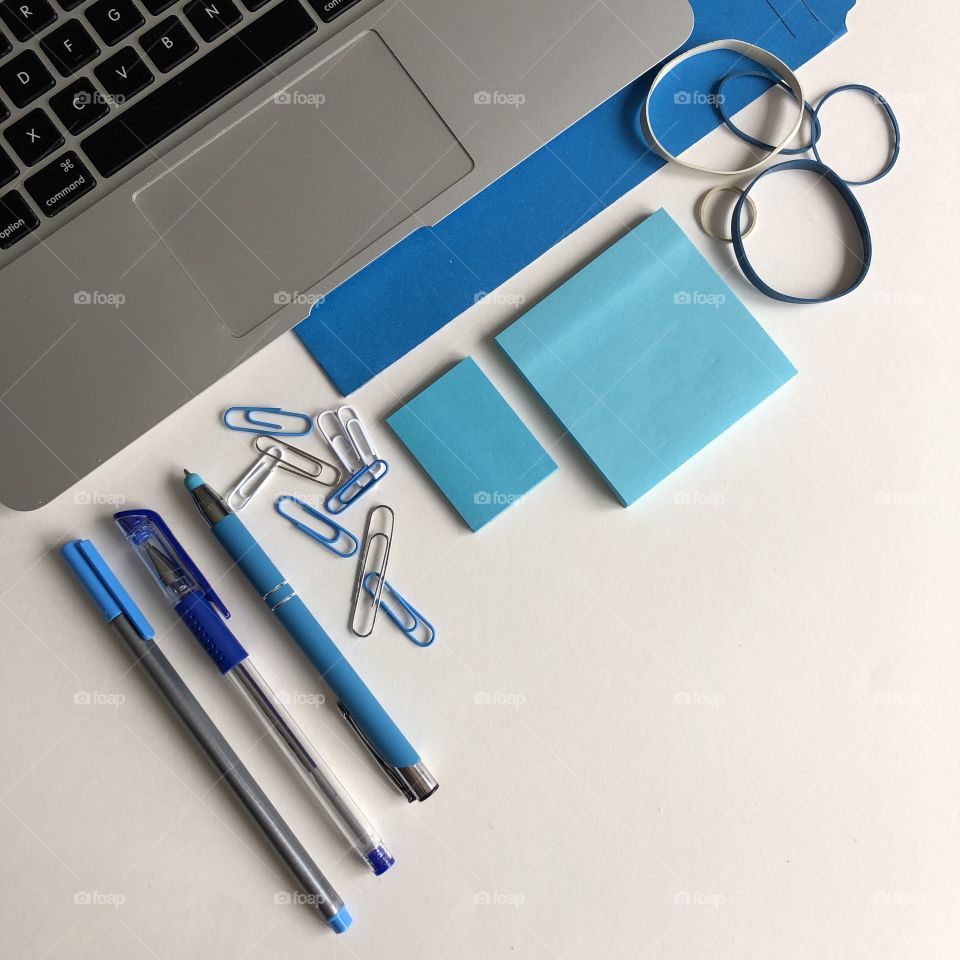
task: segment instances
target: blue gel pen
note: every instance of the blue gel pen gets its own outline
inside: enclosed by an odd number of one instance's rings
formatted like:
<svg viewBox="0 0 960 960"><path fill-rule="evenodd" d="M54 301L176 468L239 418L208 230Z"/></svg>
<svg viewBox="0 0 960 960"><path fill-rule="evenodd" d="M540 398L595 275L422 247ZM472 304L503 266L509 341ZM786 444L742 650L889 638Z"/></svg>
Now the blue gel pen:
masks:
<svg viewBox="0 0 960 960"><path fill-rule="evenodd" d="M323 809L369 868L377 875L384 873L395 862L375 830L255 667L246 651L223 620L230 614L221 600L163 520L156 512L144 509L120 511L113 516L130 545L136 552L182 620L220 670L229 680L304 779Z"/></svg>
<svg viewBox="0 0 960 960"><path fill-rule="evenodd" d="M308 657L338 698L338 708L394 784L409 801L424 800L436 791L438 784L418 754L272 561L231 508L199 475L185 470L184 483L214 535L266 604Z"/></svg>

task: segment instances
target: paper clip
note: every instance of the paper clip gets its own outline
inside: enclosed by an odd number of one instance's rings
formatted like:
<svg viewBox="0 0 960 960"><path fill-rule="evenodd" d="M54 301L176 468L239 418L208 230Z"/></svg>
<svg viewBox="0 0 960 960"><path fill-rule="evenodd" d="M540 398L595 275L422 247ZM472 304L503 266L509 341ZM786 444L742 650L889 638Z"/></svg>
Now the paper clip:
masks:
<svg viewBox="0 0 960 960"><path fill-rule="evenodd" d="M413 643L421 648L429 646L436 640L436 629L412 605L397 592L388 581L384 581L380 604L386 614ZM373 578L378 577L377 571L371 571L364 577L364 590L372 597L376 594L371 585ZM418 635L424 638L418 640Z"/></svg>
<svg viewBox="0 0 960 960"><path fill-rule="evenodd" d="M343 474L338 467L311 454L285 441L262 435L257 437L254 442L256 449L261 452L273 456L269 451L270 446L282 448L279 457L275 457L281 469L325 486L335 487L339 485ZM284 449L312 466L302 466L285 458L283 454ZM325 471L332 471L334 477L330 481L323 479Z"/></svg>
<svg viewBox="0 0 960 960"><path fill-rule="evenodd" d="M381 459L377 459L352 476L341 486L329 495L325 503L326 510L335 515L342 513L387 474L389 468L387 462Z"/></svg>
<svg viewBox="0 0 960 960"><path fill-rule="evenodd" d="M223 413L223 423L227 428L235 431L278 436L293 436L297 437L306 435L312 430L312 421L306 414L284 410L278 407L232 406ZM291 418L300 420L305 425L305 429L296 429L291 425L258 419L254 414L267 414L274 418ZM231 419L231 414L239 411L242 415L238 423Z"/></svg>
<svg viewBox="0 0 960 960"><path fill-rule="evenodd" d="M386 466L385 462L380 458L355 408L350 405L343 405L335 411L331 410L324 411L317 416L317 426L346 471L351 475L355 475L365 467L375 465L378 461ZM324 422L328 420L333 421L328 424Z"/></svg>
<svg viewBox="0 0 960 960"><path fill-rule="evenodd" d="M264 452L250 468L244 473L225 497L227 505L235 511L239 511L246 507L254 496L260 489L272 473L278 468L282 452L278 446L274 445Z"/></svg>
<svg viewBox="0 0 960 960"><path fill-rule="evenodd" d="M353 593L350 617L350 628L356 636L364 638L371 635L376 624L391 546L395 522L394 511L388 506L380 504L372 508L368 516L363 538L363 546ZM362 589L367 573L367 562L374 542L381 539L384 541L382 556L378 570L374 571L378 576L377 586L371 597L369 614L370 624L366 632L362 632L357 623ZM373 529L380 524L375 520L382 511L386 518L381 531Z"/></svg>
<svg viewBox="0 0 960 960"><path fill-rule="evenodd" d="M354 535L310 505L291 495L282 495L275 503L276 511L300 530L321 544L337 556L345 559L354 556L359 548L359 542ZM298 505L305 512L333 530L331 537L285 511L281 506L286 502L291 502ZM338 545L341 541L344 545L344 549L338 549Z"/></svg>

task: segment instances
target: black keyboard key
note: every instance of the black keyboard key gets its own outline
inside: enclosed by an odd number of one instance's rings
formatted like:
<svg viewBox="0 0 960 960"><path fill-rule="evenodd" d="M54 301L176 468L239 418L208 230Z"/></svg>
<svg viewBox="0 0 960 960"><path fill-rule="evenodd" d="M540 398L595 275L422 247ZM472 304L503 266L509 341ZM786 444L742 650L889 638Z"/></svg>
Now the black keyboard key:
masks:
<svg viewBox="0 0 960 960"><path fill-rule="evenodd" d="M86 129L109 112L109 108L105 98L87 78L81 78L50 98L50 105L56 115L69 133L76 135Z"/></svg>
<svg viewBox="0 0 960 960"><path fill-rule="evenodd" d="M209 42L215 39L241 19L241 14L239 10L231 0L191 0L184 6L184 12L202 39Z"/></svg>
<svg viewBox="0 0 960 960"><path fill-rule="evenodd" d="M153 75L142 59L132 47L124 47L114 55L94 68L95 74L107 92L120 105L154 81Z"/></svg>
<svg viewBox="0 0 960 960"><path fill-rule="evenodd" d="M243 0L244 6L250 11L256 11L270 0Z"/></svg>
<svg viewBox="0 0 960 960"><path fill-rule="evenodd" d="M37 54L30 49L19 54L10 61L0 65L0 85L17 107L24 107L51 88L54 84L54 78L42 63Z"/></svg>
<svg viewBox="0 0 960 960"><path fill-rule="evenodd" d="M81 4L85 0L57 0L59 6L65 11L70 11Z"/></svg>
<svg viewBox="0 0 960 960"><path fill-rule="evenodd" d="M47 156L54 150L63 145L64 141L63 136L41 108L35 108L5 130L4 136L16 153L25 164L32 166Z"/></svg>
<svg viewBox="0 0 960 960"><path fill-rule="evenodd" d="M316 23L297 0L281 0L274 7L189 65L173 78L109 121L82 141L82 146L99 172L105 176L110 176L155 145L316 31Z"/></svg>
<svg viewBox="0 0 960 960"><path fill-rule="evenodd" d="M0 249L7 249L31 232L36 229L39 224L39 220L20 194L14 190L0 197Z"/></svg>
<svg viewBox="0 0 960 960"><path fill-rule="evenodd" d="M12 50L12 46L8 38L0 31L0 57L1 57L7 54Z"/></svg>
<svg viewBox="0 0 960 960"><path fill-rule="evenodd" d="M0 122L4 121L9 117L10 113L9 108L0 100Z"/></svg>
<svg viewBox="0 0 960 960"><path fill-rule="evenodd" d="M141 1L151 15L158 15L172 5L177 0L141 0Z"/></svg>
<svg viewBox="0 0 960 960"><path fill-rule="evenodd" d="M84 13L97 33L107 45L113 46L145 23L144 18L131 0L97 0Z"/></svg>
<svg viewBox="0 0 960 960"><path fill-rule="evenodd" d="M44 214L48 217L53 217L96 186L96 182L83 162L75 152L68 151L24 181L25 188Z"/></svg>
<svg viewBox="0 0 960 960"><path fill-rule="evenodd" d="M57 18L57 14L46 0L0 0L0 15L18 40L25 41L31 38L54 22Z"/></svg>
<svg viewBox="0 0 960 960"><path fill-rule="evenodd" d="M323 22L328 23L335 19L360 0L310 0L311 4Z"/></svg>
<svg viewBox="0 0 960 960"><path fill-rule="evenodd" d="M169 72L198 50L198 46L184 25L178 18L171 15L140 36L140 44L157 68L162 72Z"/></svg>
<svg viewBox="0 0 960 960"><path fill-rule="evenodd" d="M40 40L40 46L62 77L68 77L95 58L100 53L100 48L78 19L70 19Z"/></svg>
<svg viewBox="0 0 960 960"><path fill-rule="evenodd" d="M7 184L18 174L19 170L14 162L4 150L0 149L0 186Z"/></svg>

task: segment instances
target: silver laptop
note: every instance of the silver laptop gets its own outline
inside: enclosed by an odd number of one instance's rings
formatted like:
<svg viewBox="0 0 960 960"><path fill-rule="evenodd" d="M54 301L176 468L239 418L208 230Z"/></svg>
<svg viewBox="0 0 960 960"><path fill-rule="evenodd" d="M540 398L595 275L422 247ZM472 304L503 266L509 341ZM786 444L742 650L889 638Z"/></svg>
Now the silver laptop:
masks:
<svg viewBox="0 0 960 960"><path fill-rule="evenodd" d="M15 509L32 509L48 501L305 316L310 300L330 290L414 230L435 223L680 45L693 27L688 0L0 0L0 501Z"/></svg>

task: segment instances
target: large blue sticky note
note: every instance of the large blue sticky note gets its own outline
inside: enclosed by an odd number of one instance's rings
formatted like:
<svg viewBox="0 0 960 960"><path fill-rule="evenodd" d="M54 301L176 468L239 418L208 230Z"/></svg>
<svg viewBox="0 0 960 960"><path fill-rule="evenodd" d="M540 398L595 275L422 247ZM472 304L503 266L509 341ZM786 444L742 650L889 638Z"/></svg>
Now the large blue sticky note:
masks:
<svg viewBox="0 0 960 960"><path fill-rule="evenodd" d="M796 373L794 367L665 211L661 209L600 255L497 337L500 346L588 457L626 507L704 447Z"/></svg>
<svg viewBox="0 0 960 960"><path fill-rule="evenodd" d="M556 470L556 464L473 360L467 357L388 418L388 423L474 532L479 529Z"/></svg>
<svg viewBox="0 0 960 960"><path fill-rule="evenodd" d="M351 393L552 247L664 165L662 159L646 147L636 128L636 116L653 76L651 71L606 101L482 192L433 227L420 229L326 296L296 328L297 335L343 394ZM855 0L690 0L696 17L693 32L683 49L722 38L736 38L760 44L795 68L845 33L845 17ZM670 152L680 153L722 122L712 100L718 81L731 69L750 69L750 64L730 54L714 53L685 62L659 88L650 109L653 126ZM734 113L769 87L759 82L742 81L728 84L724 91L728 112ZM571 65L571 69L591 69L588 63Z"/></svg>

